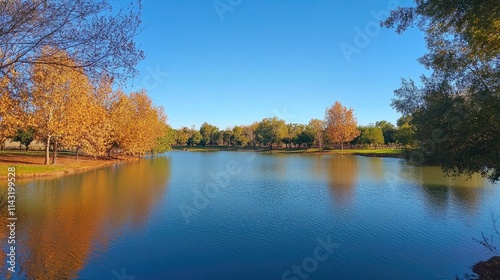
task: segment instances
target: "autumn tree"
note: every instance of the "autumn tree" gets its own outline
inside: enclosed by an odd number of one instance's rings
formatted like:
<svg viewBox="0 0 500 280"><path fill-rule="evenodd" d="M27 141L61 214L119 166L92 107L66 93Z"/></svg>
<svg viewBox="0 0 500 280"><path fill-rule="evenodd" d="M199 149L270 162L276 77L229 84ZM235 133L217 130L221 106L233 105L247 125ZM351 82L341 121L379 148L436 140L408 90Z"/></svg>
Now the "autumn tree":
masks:
<svg viewBox="0 0 500 280"><path fill-rule="evenodd" d="M84 114L86 118L83 123L85 124L79 132L78 130L74 136L73 146L76 148L76 158L78 159L80 150L83 150L86 154L94 157L105 156L111 148L113 143L113 131L111 119L111 109L117 95L112 89L113 79L107 75L103 75L100 80L97 86L93 88L89 94L91 99L87 101L86 111Z"/></svg>
<svg viewBox="0 0 500 280"><path fill-rule="evenodd" d="M37 138L45 141L45 164L49 165L49 148L52 140L54 146L53 151L53 164L56 163L57 157L58 144L65 140L69 140L74 133L82 128L82 124L86 119L85 108L89 99L88 96L91 88L86 75L77 68L68 68L58 64L70 65L74 65L71 58L63 52L59 52L55 57L51 48L47 48L43 55L37 60L41 63L33 64L32 71L33 83L32 81L31 110L30 114L36 130Z"/></svg>
<svg viewBox="0 0 500 280"><path fill-rule="evenodd" d="M29 118L27 117L26 112L28 97L26 86L16 86L17 82L16 81L19 77L19 73L12 68L8 71L8 76L0 74L0 148L3 149L6 139L12 137L20 129L26 128L29 126L28 122Z"/></svg>
<svg viewBox="0 0 500 280"><path fill-rule="evenodd" d="M137 156L141 156L152 151L157 144L159 139L165 136L166 130L166 117L163 108L154 106L151 100L143 89L142 91L134 92L127 95L121 91L118 92L117 101L112 105L111 112L112 131L114 146L123 149L126 154Z"/></svg>
<svg viewBox="0 0 500 280"><path fill-rule="evenodd" d="M361 133L357 128L357 121L352 108L346 109L340 102L336 101L331 107L326 110L325 117L326 129L326 133L329 138L333 143L337 143L341 145L341 149L343 150L343 143L351 141L354 139Z"/></svg>

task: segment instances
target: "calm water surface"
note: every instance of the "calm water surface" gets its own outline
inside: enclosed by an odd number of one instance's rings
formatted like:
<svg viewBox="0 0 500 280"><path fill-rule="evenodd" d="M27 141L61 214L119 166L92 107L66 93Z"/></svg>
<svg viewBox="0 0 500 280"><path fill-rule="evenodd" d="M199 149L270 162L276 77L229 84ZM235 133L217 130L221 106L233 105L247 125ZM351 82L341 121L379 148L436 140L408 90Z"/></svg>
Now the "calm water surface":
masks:
<svg viewBox="0 0 500 280"><path fill-rule="evenodd" d="M14 276L20 279L288 279L453 279L456 275L463 276L475 262L489 258L489 253L472 239L494 232L491 221L492 210L499 214L500 187L477 177L468 180L447 178L435 167L412 167L400 159L334 156L267 155L242 152L197 153L193 152L171 152L164 156L114 166L60 178L18 182L17 197L18 224L17 231L19 272ZM0 236L5 256L7 231L2 229ZM0 276L7 277L5 261Z"/></svg>

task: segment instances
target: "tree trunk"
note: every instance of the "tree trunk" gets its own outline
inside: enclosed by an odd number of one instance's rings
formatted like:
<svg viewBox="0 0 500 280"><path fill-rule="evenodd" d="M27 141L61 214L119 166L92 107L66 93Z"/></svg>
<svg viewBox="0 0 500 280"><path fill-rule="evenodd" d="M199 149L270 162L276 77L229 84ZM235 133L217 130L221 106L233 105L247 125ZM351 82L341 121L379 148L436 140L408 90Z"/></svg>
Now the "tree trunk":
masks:
<svg viewBox="0 0 500 280"><path fill-rule="evenodd" d="M76 160L80 159L79 158L79 152L80 148L78 145L76 148Z"/></svg>
<svg viewBox="0 0 500 280"><path fill-rule="evenodd" d="M53 148L53 152L52 163L53 165L57 163L57 152L58 148L57 143L58 145L57 139L57 137L55 141L54 140Z"/></svg>
<svg viewBox="0 0 500 280"><path fill-rule="evenodd" d="M49 159L50 145L50 141L51 137L49 136L48 136L46 141L45 148L45 165L49 165Z"/></svg>
<svg viewBox="0 0 500 280"><path fill-rule="evenodd" d="M343 152L343 142L341 142L341 149Z"/></svg>

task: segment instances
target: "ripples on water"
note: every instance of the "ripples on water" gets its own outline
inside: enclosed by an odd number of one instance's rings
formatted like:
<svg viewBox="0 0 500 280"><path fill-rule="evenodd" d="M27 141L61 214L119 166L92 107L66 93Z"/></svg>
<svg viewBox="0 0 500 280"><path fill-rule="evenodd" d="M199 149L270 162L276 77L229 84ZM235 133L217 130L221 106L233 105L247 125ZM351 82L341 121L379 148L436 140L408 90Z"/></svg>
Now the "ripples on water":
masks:
<svg viewBox="0 0 500 280"><path fill-rule="evenodd" d="M54 179L20 182L18 190L19 227L18 232L21 278L36 279L110 279L124 273L139 279L281 279L284 272L312 257L320 239L330 239L339 246L311 272L304 272L312 279L451 279L468 271L468 267L479 260L489 258L483 248L471 239L492 231L490 212L497 209L500 196L499 188L478 177L467 180L446 178L437 168L409 166L402 160L345 156L328 156L268 155L228 152L208 153L172 152L164 156ZM220 178L230 162L238 167L239 174L228 175L227 185L214 194L202 210L194 206L195 189L203 190L207 184L216 183L214 176ZM181 211L182 205L192 208L188 224ZM5 232L0 237L5 245Z"/></svg>

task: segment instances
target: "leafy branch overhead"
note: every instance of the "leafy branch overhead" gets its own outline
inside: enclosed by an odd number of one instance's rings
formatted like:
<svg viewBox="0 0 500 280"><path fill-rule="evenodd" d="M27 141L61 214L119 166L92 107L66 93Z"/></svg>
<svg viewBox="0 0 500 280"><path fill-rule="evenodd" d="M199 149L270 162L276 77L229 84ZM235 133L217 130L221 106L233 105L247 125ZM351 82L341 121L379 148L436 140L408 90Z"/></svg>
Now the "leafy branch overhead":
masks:
<svg viewBox="0 0 500 280"><path fill-rule="evenodd" d="M86 73L93 77L98 77L100 73L109 73L116 77L126 77L136 74L135 66L144 56L143 52L137 48L134 38L140 30L140 13L141 5L140 1L133 1L127 6L123 6L119 3L113 5L107 0L94 1L90 0L64 1L52 0L0 0L0 73L7 76L10 68L15 68L19 71L23 71L33 64L56 64L67 67L84 69ZM63 50L74 60L76 64L67 64L63 62L47 61L40 61L38 57L46 46L52 47L52 51L48 56L56 56Z"/></svg>
<svg viewBox="0 0 500 280"><path fill-rule="evenodd" d="M392 103L392 107L409 119L408 123L412 128L416 142L420 145L420 158L425 163L437 164L450 174L471 174L479 172L493 181L500 180L500 142L499 137L500 121L500 4L497 0L415 0L415 7L401 7L392 11L389 17L382 24L388 27L396 27L396 32L401 33L415 25L424 32L428 51L419 61L425 68L433 70L431 75L421 77L421 86L417 86L412 80L403 80L402 86L395 91L396 98Z"/></svg>

